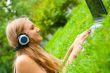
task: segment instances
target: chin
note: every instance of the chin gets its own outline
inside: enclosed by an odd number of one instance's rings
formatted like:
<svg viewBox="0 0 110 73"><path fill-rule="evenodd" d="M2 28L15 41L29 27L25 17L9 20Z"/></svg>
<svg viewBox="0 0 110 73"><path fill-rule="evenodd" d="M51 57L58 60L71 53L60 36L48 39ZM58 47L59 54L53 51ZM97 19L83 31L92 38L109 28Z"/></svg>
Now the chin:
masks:
<svg viewBox="0 0 110 73"><path fill-rule="evenodd" d="M38 39L37 42L39 45L42 41L42 37L41 39Z"/></svg>

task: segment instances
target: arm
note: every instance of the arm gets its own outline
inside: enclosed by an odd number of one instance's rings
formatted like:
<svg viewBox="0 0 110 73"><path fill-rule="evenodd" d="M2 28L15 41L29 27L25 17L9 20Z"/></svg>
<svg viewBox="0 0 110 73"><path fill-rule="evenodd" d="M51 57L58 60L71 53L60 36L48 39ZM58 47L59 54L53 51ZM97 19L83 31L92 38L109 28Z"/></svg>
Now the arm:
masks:
<svg viewBox="0 0 110 73"><path fill-rule="evenodd" d="M27 56L23 55L19 57L18 56L16 63L16 72L19 73L45 73L37 63L36 63L30 58Z"/></svg>
<svg viewBox="0 0 110 73"><path fill-rule="evenodd" d="M84 43L84 41L87 39L88 36L90 35L91 29L89 29L83 32L84 32L77 36L77 38L75 40L72 45L71 45L64 58L64 63L67 60L67 62L68 64L71 64L73 60L75 59L76 56L78 53L81 50L83 42ZM68 57L70 57L68 58ZM67 60L68 59L68 60Z"/></svg>

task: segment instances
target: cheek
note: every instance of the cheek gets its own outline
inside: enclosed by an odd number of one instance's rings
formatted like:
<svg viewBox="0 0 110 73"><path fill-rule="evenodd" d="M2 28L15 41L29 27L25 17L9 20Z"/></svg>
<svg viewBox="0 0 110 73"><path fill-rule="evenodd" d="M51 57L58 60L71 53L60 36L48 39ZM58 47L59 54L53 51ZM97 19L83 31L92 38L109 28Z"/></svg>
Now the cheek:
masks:
<svg viewBox="0 0 110 73"><path fill-rule="evenodd" d="M39 42L43 39L42 38L39 34L40 33L35 32L31 33L34 34L32 36L34 40Z"/></svg>
<svg viewBox="0 0 110 73"><path fill-rule="evenodd" d="M30 38L31 38L38 43L40 43L42 41L42 37L39 35L40 34L35 31L29 31L28 33Z"/></svg>
<svg viewBox="0 0 110 73"><path fill-rule="evenodd" d="M41 41L42 39L42 38L38 33L36 36L36 40Z"/></svg>

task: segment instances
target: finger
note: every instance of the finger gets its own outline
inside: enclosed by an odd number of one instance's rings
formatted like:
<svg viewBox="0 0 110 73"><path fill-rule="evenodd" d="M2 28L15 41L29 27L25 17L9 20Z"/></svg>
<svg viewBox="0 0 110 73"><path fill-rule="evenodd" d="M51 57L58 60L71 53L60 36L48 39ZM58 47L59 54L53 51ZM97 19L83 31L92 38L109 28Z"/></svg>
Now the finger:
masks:
<svg viewBox="0 0 110 73"><path fill-rule="evenodd" d="M90 28L89 30L85 31L82 35L83 35L81 39L83 43L85 41L90 34L91 32Z"/></svg>
<svg viewBox="0 0 110 73"><path fill-rule="evenodd" d="M83 46L79 45L75 47L74 48L69 57L67 63L70 64L71 64L74 59L75 59L77 54L78 54L82 47Z"/></svg>
<svg viewBox="0 0 110 73"><path fill-rule="evenodd" d="M74 52L72 52L69 57L67 63L67 64L71 64L73 60L73 58L74 60L76 56Z"/></svg>
<svg viewBox="0 0 110 73"><path fill-rule="evenodd" d="M64 58L64 62L65 62L71 53L73 49L72 45L67 52Z"/></svg>
<svg viewBox="0 0 110 73"><path fill-rule="evenodd" d="M81 38L85 38L90 34L91 30L88 30L83 33L83 37Z"/></svg>

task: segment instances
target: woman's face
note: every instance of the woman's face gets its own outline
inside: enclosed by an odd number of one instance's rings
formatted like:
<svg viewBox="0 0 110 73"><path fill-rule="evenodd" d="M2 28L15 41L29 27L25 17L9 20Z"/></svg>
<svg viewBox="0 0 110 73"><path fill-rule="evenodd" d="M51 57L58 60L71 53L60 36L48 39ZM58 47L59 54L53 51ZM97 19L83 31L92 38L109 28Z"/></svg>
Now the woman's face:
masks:
<svg viewBox="0 0 110 73"><path fill-rule="evenodd" d="M40 29L34 26L34 24L30 21L29 20L25 22L24 27L24 32L28 34L29 37L33 39L36 43L40 44L42 40L42 38L39 33Z"/></svg>

